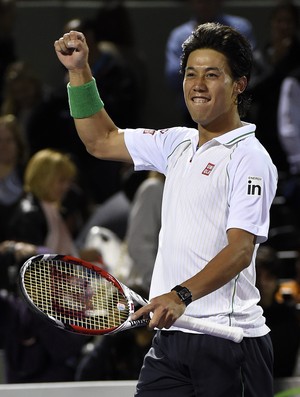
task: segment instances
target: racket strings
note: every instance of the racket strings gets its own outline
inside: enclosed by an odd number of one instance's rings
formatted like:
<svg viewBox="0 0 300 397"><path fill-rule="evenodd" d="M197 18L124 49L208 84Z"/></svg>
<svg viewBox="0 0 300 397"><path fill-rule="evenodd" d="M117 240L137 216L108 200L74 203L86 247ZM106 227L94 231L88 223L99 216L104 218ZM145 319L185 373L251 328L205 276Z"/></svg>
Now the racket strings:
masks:
<svg viewBox="0 0 300 397"><path fill-rule="evenodd" d="M95 271L72 263L68 263L58 260L54 261L50 260L46 261L43 260L33 264L27 270L24 276L24 282L26 290L30 298L38 309L50 316L64 323L92 330L102 330L114 328L120 326L129 317L129 310L126 297L119 290L114 284L103 277Z"/></svg>

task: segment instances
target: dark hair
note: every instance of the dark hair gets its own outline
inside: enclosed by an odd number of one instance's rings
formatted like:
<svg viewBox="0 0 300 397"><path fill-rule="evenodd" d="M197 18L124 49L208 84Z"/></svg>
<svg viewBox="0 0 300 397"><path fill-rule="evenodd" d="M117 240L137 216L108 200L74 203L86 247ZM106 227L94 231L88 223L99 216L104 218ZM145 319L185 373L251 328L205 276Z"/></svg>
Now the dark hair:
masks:
<svg viewBox="0 0 300 397"><path fill-rule="evenodd" d="M195 50L205 48L212 49L221 53L226 57L231 71L232 78L236 80L244 76L246 76L248 83L250 79L253 60L253 56L251 46L248 40L236 30L234 28L216 23L206 23L198 26L197 28L182 45L183 52L181 58L181 65L180 72L184 75L189 55ZM238 95L238 111L241 117L245 116L247 110L250 105L250 98L247 92L244 92Z"/></svg>

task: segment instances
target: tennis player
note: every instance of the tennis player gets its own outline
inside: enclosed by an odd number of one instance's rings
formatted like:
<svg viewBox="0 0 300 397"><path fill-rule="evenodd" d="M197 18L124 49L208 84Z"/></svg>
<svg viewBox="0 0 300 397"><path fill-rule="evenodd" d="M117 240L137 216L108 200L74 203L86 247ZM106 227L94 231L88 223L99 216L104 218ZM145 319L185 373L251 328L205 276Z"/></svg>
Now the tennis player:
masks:
<svg viewBox="0 0 300 397"><path fill-rule="evenodd" d="M150 289L150 303L136 312L136 318L152 313L150 328L158 328L151 348L144 360L136 390L136 396L161 397L273 397L272 376L273 354L269 333L259 302L259 293L255 285L255 257L258 246L267 240L270 208L277 187L277 171L265 149L255 137L255 125L241 121L249 104L246 91L252 65L251 47L247 40L233 28L213 23L208 23L199 26L183 44L181 71L184 75L183 90L186 106L199 129L180 127L157 130L141 128L137 129L123 129L115 125L106 112L88 64L88 49L83 33L71 31L55 42L55 49L59 59L69 72L68 94L71 114L74 118L78 133L89 153L99 158L133 162L136 170L155 170L166 175L162 209L162 226L159 238L159 246ZM244 337L241 343L176 328L172 325L183 313L228 326L237 326L243 329Z"/></svg>

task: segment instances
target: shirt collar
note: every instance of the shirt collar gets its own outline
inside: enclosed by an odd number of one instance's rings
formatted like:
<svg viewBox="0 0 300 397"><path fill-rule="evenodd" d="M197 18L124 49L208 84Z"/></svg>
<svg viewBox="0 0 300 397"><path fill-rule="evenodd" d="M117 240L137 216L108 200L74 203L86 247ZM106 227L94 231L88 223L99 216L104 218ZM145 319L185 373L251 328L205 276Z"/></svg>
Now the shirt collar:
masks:
<svg viewBox="0 0 300 397"><path fill-rule="evenodd" d="M243 126L234 130L228 132L213 139L224 145L231 145L236 143L250 136L254 136L255 134L256 127L254 124L243 122Z"/></svg>

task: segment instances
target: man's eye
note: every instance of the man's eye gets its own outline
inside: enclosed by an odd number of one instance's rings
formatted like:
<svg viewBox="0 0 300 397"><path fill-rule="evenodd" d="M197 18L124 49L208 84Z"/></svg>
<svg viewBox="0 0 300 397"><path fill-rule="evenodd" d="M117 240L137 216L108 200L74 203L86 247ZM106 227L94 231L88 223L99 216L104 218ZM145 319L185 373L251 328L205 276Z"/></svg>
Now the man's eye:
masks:
<svg viewBox="0 0 300 397"><path fill-rule="evenodd" d="M204 76L209 79L216 78L218 77L218 75L214 73L208 73Z"/></svg>

